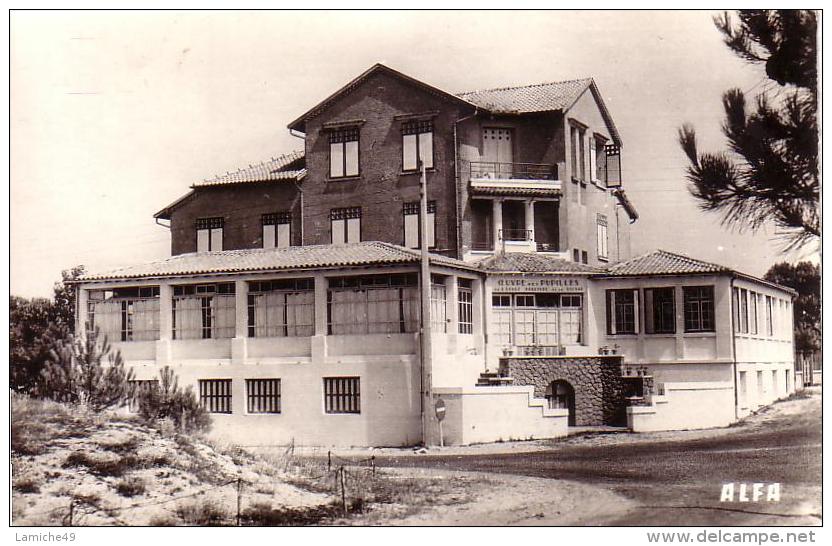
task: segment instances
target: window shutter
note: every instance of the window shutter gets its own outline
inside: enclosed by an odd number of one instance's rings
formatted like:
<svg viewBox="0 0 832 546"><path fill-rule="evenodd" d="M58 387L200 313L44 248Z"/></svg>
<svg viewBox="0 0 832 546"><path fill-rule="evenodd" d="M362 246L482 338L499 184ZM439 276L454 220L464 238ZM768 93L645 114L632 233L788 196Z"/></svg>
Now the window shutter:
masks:
<svg viewBox="0 0 832 546"><path fill-rule="evenodd" d="M640 333L640 323L639 318L640 316L639 289L633 290L634 310L634 331L635 335Z"/></svg>
<svg viewBox="0 0 832 546"><path fill-rule="evenodd" d="M219 251L223 250L223 228L215 229L217 228L211 230L211 251Z"/></svg>
<svg viewBox="0 0 832 546"><path fill-rule="evenodd" d="M418 235L419 229L419 215L418 214L405 214L404 219L405 237L404 246L408 248L418 248L419 244L419 239Z"/></svg>
<svg viewBox="0 0 832 546"><path fill-rule="evenodd" d="M347 242L352 243L359 242L361 241L360 230L360 224L361 220L359 216L358 218L349 218L347 221Z"/></svg>
<svg viewBox="0 0 832 546"><path fill-rule="evenodd" d="M269 225L263 225L263 248L269 249L270 248L275 248L275 241L276 243L275 234L275 227L274 223Z"/></svg>
<svg viewBox="0 0 832 546"><path fill-rule="evenodd" d="M290 224L286 223L278 224L277 226L276 244L277 248L286 248L290 246Z"/></svg>
<svg viewBox="0 0 832 546"><path fill-rule="evenodd" d="M346 169L345 176L357 176L359 173L359 159L358 146L359 144L357 140L345 142L345 150L346 158L345 167Z"/></svg>
<svg viewBox="0 0 832 546"><path fill-rule="evenodd" d="M345 220L341 219L335 219L331 221L331 236L333 244L343 244L346 242L345 237Z"/></svg>
<svg viewBox="0 0 832 546"><path fill-rule="evenodd" d="M589 157L589 176L592 181L597 180L596 171L596 142L594 137L589 137L588 151Z"/></svg>
<svg viewBox="0 0 832 546"><path fill-rule="evenodd" d="M342 142L332 142L330 145L330 176L334 178L344 176L344 172L343 165L344 165L343 146Z"/></svg>
<svg viewBox="0 0 832 546"><path fill-rule="evenodd" d="M621 187L622 183L621 175L620 152L620 147L615 144L610 144L605 146L606 172L606 183L607 187Z"/></svg>
<svg viewBox="0 0 832 546"><path fill-rule="evenodd" d="M417 134L403 134L403 170L417 170Z"/></svg>
<svg viewBox="0 0 832 546"><path fill-rule="evenodd" d="M197 252L205 252L209 250L210 242L210 230L206 229L197 229Z"/></svg>
<svg viewBox="0 0 832 546"><path fill-rule="evenodd" d="M424 164L425 168L433 168L433 132L425 132L418 134L420 158Z"/></svg>

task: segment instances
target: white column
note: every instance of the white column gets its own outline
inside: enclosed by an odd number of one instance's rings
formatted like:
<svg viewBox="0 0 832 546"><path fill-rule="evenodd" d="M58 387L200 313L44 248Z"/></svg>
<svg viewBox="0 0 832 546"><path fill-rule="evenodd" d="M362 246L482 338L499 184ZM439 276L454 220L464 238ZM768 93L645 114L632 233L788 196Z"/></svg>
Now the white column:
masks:
<svg viewBox="0 0 832 546"><path fill-rule="evenodd" d="M312 361L316 363L323 363L326 357L327 352L328 318L327 308L328 282L326 276L322 273L316 273L314 277L314 289L315 293L314 306L314 316L315 326L314 335L311 339L311 351Z"/></svg>
<svg viewBox="0 0 832 546"><path fill-rule="evenodd" d="M525 216L526 224L526 228L529 234L529 240L532 244L535 240L534 231L535 222L534 213L534 200L529 199L525 203L526 207Z"/></svg>
<svg viewBox="0 0 832 546"><path fill-rule="evenodd" d="M482 336L484 333L484 315L485 311L484 284L482 279L478 278L472 281L472 298L473 318L472 331L474 336Z"/></svg>
<svg viewBox="0 0 832 546"><path fill-rule="evenodd" d="M502 228L503 221L502 220L502 199L493 199L493 210L492 214L493 226L494 250L495 252L499 251L501 244L500 232Z"/></svg>
<svg viewBox="0 0 832 546"><path fill-rule="evenodd" d="M235 302L236 306L235 329L235 338L244 338L248 337L248 281L237 280L235 283Z"/></svg>
<svg viewBox="0 0 832 546"><path fill-rule="evenodd" d="M450 275L445 279L446 301L446 319L447 317L446 332L449 334L456 334L459 332L458 327L458 277L454 275Z"/></svg>
<svg viewBox="0 0 832 546"><path fill-rule="evenodd" d="M76 310L75 332L76 336L82 337L86 335L86 325L88 313L88 302L89 290L82 288L79 286L76 293Z"/></svg>
<svg viewBox="0 0 832 546"><path fill-rule="evenodd" d="M156 364L161 367L169 364L171 359L171 345L173 324L172 307L173 290L171 284L160 283L159 290L159 339L156 344Z"/></svg>

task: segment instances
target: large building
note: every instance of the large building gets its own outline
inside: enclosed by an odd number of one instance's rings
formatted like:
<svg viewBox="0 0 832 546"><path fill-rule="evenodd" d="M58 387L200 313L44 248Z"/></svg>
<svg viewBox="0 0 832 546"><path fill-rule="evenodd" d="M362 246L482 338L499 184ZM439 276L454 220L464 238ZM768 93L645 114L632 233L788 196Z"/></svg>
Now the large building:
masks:
<svg viewBox="0 0 832 546"><path fill-rule="evenodd" d="M171 228L171 259L83 277L78 284L78 332L97 328L117 347L140 381L154 381L161 366L171 366L184 384L193 385L214 420L214 433L246 445L408 445L440 442L436 406L444 406L443 442L460 443L561 436L572 426L612 425L639 431L722 426L794 390L791 290L723 267L662 250L631 257L629 226L639 218L621 177L622 141L593 79L451 94L377 64L288 125L305 149L194 184L188 193L156 214L156 221ZM426 218L421 222L420 181L424 175L427 189ZM421 244L429 248L428 274L422 275Z"/></svg>

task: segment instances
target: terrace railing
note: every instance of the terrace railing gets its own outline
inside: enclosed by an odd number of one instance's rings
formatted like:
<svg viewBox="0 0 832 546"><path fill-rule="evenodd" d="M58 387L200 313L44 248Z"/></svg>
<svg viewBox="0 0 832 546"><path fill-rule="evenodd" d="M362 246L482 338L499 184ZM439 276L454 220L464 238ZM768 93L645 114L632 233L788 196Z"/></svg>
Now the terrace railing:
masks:
<svg viewBox="0 0 832 546"><path fill-rule="evenodd" d="M558 167L554 164L520 163L487 162L481 161L474 161L470 163L470 175L471 179L506 179L529 180L558 180Z"/></svg>
<svg viewBox="0 0 832 546"><path fill-rule="evenodd" d="M532 230L526 229L514 229L504 228L499 230L500 239L506 241L528 241L532 240Z"/></svg>

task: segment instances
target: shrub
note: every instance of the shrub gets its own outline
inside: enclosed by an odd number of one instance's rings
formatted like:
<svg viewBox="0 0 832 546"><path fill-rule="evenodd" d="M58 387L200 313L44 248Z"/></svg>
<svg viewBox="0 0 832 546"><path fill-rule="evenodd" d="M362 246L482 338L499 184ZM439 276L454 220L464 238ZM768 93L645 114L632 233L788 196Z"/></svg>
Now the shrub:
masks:
<svg viewBox="0 0 832 546"><path fill-rule="evenodd" d="M123 404L129 395L129 386L134 372L125 368L120 352L111 353L111 347L106 337L101 338L97 328L85 336L72 338L62 347L51 351L45 367L41 373L40 380L36 390L38 395L61 402L84 404L94 411L99 411Z"/></svg>
<svg viewBox="0 0 832 546"><path fill-rule="evenodd" d="M143 495L146 491L146 487L144 481L137 479L131 479L127 480L121 480L116 486L116 492L125 497L133 497L137 495Z"/></svg>
<svg viewBox="0 0 832 546"><path fill-rule="evenodd" d="M177 377L168 365L160 371L158 383L152 387L132 393L138 406L138 411L140 416L150 422L159 422L165 420L170 420L178 431L188 432L195 431L207 431L211 425L210 416L200 403L190 386L183 390L179 388Z"/></svg>
<svg viewBox="0 0 832 546"><path fill-rule="evenodd" d="M67 457L62 465L64 468L79 467L87 468L89 472L97 476L103 476L120 477L132 470L144 468L144 461L132 454L125 455L115 459L103 459L93 457L83 452L74 452Z"/></svg>
<svg viewBox="0 0 832 546"><path fill-rule="evenodd" d="M185 525L198 526L221 526L230 524L230 515L224 508L213 501L205 500L200 503L186 504L177 506L175 512Z"/></svg>
<svg viewBox="0 0 832 546"><path fill-rule="evenodd" d="M15 481L13 485L13 489L21 493L39 493L40 489L39 485L34 478L26 477Z"/></svg>

